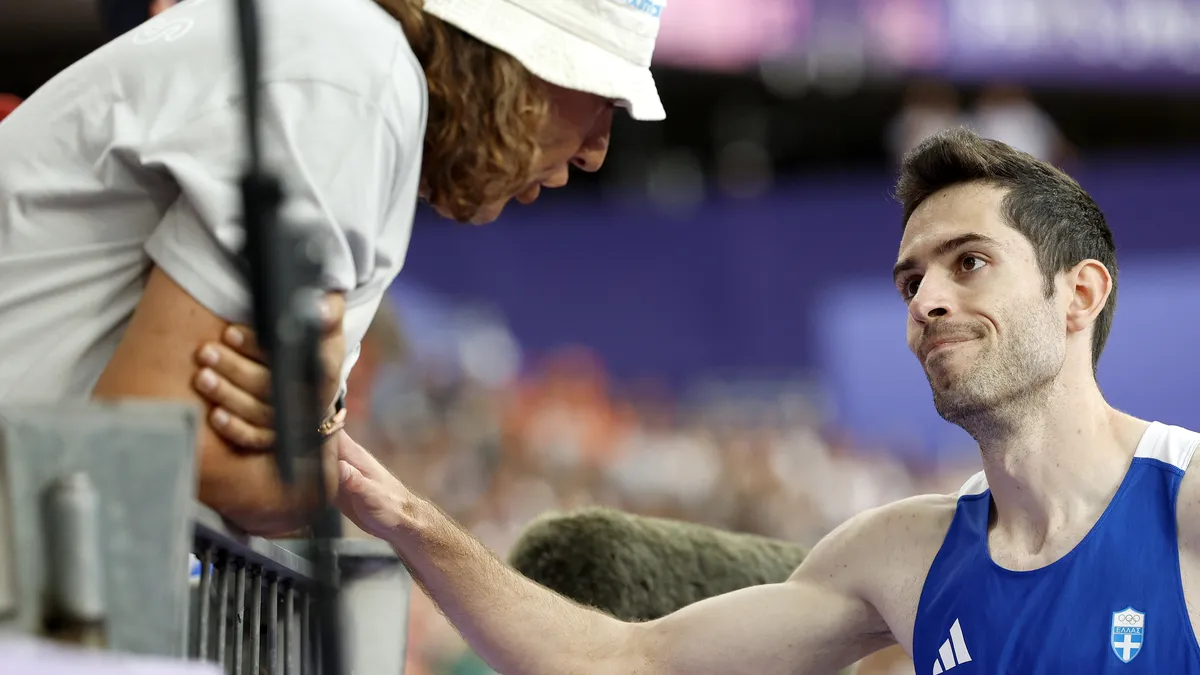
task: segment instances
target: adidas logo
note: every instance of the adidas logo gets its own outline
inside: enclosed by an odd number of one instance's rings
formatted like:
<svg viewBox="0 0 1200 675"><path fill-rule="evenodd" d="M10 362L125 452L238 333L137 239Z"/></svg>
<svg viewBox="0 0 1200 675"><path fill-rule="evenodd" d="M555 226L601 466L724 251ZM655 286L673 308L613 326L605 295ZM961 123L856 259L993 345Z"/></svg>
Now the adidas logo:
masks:
<svg viewBox="0 0 1200 675"><path fill-rule="evenodd" d="M950 638L943 643L939 650L940 659L935 659L932 670L932 675L937 675L950 670L957 666L971 661L971 657L964 639L959 620L956 619L950 629Z"/></svg>

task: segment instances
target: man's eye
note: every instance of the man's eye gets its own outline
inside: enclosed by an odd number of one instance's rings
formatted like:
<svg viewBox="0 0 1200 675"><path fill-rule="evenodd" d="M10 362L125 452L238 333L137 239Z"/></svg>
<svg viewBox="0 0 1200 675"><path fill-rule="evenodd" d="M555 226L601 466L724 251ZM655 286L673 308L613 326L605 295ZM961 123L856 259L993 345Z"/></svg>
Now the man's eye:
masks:
<svg viewBox="0 0 1200 675"><path fill-rule="evenodd" d="M921 280L920 277L913 277L902 282L902 294L907 299L914 297L919 290Z"/></svg>
<svg viewBox="0 0 1200 675"><path fill-rule="evenodd" d="M972 255L967 255L960 259L960 265L963 272L974 272L988 264L980 257Z"/></svg>

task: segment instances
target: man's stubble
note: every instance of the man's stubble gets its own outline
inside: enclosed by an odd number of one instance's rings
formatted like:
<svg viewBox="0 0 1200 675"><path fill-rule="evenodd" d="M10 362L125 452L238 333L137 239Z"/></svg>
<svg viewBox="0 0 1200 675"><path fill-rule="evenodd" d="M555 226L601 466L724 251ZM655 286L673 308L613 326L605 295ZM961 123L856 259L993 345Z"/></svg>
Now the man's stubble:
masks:
<svg viewBox="0 0 1200 675"><path fill-rule="evenodd" d="M1062 371L1066 358L1065 335L1053 320L1051 302L1035 304L1023 317L1011 317L1002 324L1011 327L999 340L981 340L970 364L958 366L959 372L938 373L939 368L955 368L952 363L925 369L932 391L935 408L942 418L962 428L982 444L1008 433L1047 401L1052 389L1051 385ZM940 358L955 358L952 353Z"/></svg>

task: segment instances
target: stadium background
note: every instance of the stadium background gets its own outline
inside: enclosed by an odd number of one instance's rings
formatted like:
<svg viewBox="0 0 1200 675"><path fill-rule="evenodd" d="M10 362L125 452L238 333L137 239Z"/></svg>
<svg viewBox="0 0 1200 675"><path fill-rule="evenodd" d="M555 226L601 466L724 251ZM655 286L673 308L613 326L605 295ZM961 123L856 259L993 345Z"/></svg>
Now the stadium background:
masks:
<svg viewBox="0 0 1200 675"><path fill-rule="evenodd" d="M889 196L897 156L928 133L960 123L1057 163L1078 178L1104 208L1118 242L1122 286L1115 327L1100 369L1101 384L1114 404L1138 415L1198 429L1196 338L1200 328L1200 94L1200 0L775 0L673 0L665 15L655 71L670 119L665 124L616 123L607 167L481 228L451 225L421 209L406 267L370 334L352 386L353 433L387 460L410 485L432 497L502 555L526 521L545 510L597 503L810 543L855 512L913 493L954 490L979 464L969 438L935 417L921 371L902 345L904 313L888 278L900 232L899 209ZM92 0L17 1L0 5L0 93L0 112L106 38L102 20ZM409 674L488 673L422 596L414 600ZM863 665L862 673L913 673L912 664L894 650Z"/></svg>

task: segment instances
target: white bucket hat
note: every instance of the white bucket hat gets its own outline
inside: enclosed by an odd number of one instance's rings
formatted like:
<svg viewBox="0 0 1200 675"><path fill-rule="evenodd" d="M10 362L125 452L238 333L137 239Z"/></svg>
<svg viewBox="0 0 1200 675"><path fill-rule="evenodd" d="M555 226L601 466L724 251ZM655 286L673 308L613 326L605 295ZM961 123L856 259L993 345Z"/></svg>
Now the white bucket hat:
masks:
<svg viewBox="0 0 1200 675"><path fill-rule="evenodd" d="M635 120L663 120L665 113L649 68L659 28L659 19L667 0L424 0L424 11L455 26L482 41L513 56L536 76L554 85L590 93L617 101Z"/></svg>

